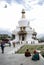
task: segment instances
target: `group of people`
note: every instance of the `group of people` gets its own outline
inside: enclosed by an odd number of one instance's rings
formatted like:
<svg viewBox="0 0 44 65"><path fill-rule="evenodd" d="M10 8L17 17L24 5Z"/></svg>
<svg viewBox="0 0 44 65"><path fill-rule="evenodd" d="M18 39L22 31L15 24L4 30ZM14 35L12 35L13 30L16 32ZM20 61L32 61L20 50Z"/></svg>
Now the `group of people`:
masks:
<svg viewBox="0 0 44 65"><path fill-rule="evenodd" d="M32 60L36 60L35 61L40 59L39 54L35 49L33 53L34 53L32 56ZM29 50L30 49L26 49L25 53L25 57L30 57L31 55L31 54ZM4 52L4 46L5 44L3 40L1 43L1 48L3 54Z"/></svg>
<svg viewBox="0 0 44 65"><path fill-rule="evenodd" d="M35 61L40 59L39 54L35 49L33 53L34 53L32 56L32 60L34 60ZM26 49L25 56L26 57L30 57L31 56L31 52L30 54L29 49Z"/></svg>

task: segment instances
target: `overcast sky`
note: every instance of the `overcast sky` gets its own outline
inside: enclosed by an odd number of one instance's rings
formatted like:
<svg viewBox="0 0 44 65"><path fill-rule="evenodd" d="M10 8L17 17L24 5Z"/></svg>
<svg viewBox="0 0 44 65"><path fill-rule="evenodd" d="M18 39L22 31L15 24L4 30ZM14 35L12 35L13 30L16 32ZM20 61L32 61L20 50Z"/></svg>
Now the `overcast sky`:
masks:
<svg viewBox="0 0 44 65"><path fill-rule="evenodd" d="M29 21L30 22L30 26L33 28L35 28L36 32L39 33L44 33L44 0L0 0L0 29L3 29L11 31L15 29L16 27L17 25L18 27L18 21L19 21L21 17L21 13L22 9L25 9L26 11L26 17ZM6 7L6 5L7 5L7 6Z"/></svg>

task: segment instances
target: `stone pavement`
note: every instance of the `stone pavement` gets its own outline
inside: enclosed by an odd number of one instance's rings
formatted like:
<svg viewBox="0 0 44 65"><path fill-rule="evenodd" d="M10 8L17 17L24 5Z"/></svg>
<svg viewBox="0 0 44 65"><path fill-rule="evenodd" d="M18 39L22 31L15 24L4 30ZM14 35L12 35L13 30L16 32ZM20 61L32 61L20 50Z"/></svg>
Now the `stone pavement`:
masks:
<svg viewBox="0 0 44 65"><path fill-rule="evenodd" d="M15 47L11 46L12 47L5 47L4 50L5 55L6 54L10 54L15 53L19 48L20 50L20 46L21 47L25 44L16 44ZM1 52L1 47L0 49L0 54Z"/></svg>
<svg viewBox="0 0 44 65"><path fill-rule="evenodd" d="M0 65L33 65L31 64L36 65L44 65L44 61L41 57L39 61L33 61L32 62L31 57L25 57L24 54L1 54L0 57Z"/></svg>
<svg viewBox="0 0 44 65"><path fill-rule="evenodd" d="M9 47L13 49L10 51L6 53L8 54L13 54L14 53L21 48L24 44L16 44L15 47Z"/></svg>
<svg viewBox="0 0 44 65"><path fill-rule="evenodd" d="M44 65L44 60L40 55L40 60L38 61L32 61L31 58L32 56L27 58L27 57L24 56L24 54L15 54L15 50L17 47L17 49L23 45L16 45L15 49L14 47L5 47L5 53L3 55L1 52L1 48L0 51L0 65L33 65L31 64L36 65ZM13 54L13 52L14 52L14 53Z"/></svg>

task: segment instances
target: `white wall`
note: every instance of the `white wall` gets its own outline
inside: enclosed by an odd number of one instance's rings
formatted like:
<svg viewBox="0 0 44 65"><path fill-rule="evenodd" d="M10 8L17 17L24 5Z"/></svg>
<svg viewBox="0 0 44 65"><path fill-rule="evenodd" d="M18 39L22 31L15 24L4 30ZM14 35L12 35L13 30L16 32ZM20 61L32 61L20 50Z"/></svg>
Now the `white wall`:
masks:
<svg viewBox="0 0 44 65"><path fill-rule="evenodd" d="M23 26L27 26L29 21L25 19L21 19L19 22L19 26L22 27Z"/></svg>
<svg viewBox="0 0 44 65"><path fill-rule="evenodd" d="M19 40L19 35L17 34L16 33L15 38L18 42Z"/></svg>

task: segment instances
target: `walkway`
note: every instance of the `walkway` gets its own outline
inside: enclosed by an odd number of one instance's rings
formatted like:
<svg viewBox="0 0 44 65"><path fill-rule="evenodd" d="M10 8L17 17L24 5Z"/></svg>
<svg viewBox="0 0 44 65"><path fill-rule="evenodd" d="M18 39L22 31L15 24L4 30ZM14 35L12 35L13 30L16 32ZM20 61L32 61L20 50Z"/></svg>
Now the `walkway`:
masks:
<svg viewBox="0 0 44 65"><path fill-rule="evenodd" d="M11 46L12 47L5 47L4 49L4 53L7 54L13 54L25 44L16 44L15 47ZM1 47L0 49L0 54L1 52Z"/></svg>
<svg viewBox="0 0 44 65"><path fill-rule="evenodd" d="M44 65L44 60L40 55L40 60L38 61L32 61L31 58L32 56L27 58L27 57L24 56L24 54L15 54L16 48L18 51L18 47L19 49L22 45L23 46L23 44L21 45L16 45L15 49L14 47L6 47L5 49L5 53L3 54L1 54L1 49L0 52L0 65L33 65L31 64L36 65Z"/></svg>
<svg viewBox="0 0 44 65"><path fill-rule="evenodd" d="M8 54L4 55L6 54L1 54L0 57L0 65L33 65L31 64L36 65L44 65L44 61L41 57L39 61L33 61L32 62L31 57L25 57L24 54Z"/></svg>

